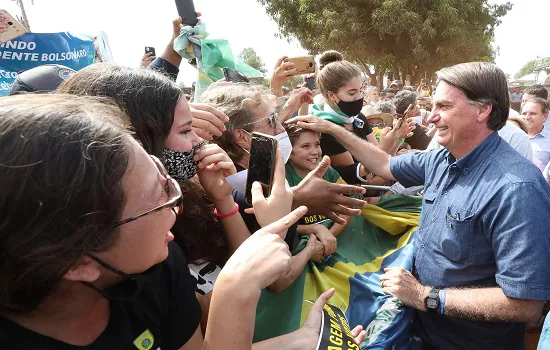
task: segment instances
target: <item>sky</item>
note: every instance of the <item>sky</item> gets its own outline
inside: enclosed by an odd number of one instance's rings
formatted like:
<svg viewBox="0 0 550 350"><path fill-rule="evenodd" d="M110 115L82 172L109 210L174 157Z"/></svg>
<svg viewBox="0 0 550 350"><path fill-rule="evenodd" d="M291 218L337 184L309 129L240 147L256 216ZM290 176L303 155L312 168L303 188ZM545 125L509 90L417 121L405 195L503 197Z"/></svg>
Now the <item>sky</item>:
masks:
<svg viewBox="0 0 550 350"><path fill-rule="evenodd" d="M87 0L34 0L34 5L28 0L23 0L32 32L39 33L67 31L93 35L103 31L107 34L115 61L122 64L138 67L145 46L154 46L158 55L163 51L171 37L172 29L171 21L177 16L174 0ZM236 56L243 48L252 47L263 60L270 75L277 59L281 56L298 56L308 54L297 41L291 42L276 37L278 30L276 23L269 18L264 9L256 0L195 0L195 9L201 12L211 38L223 38L228 40ZM550 0L511 0L515 7L502 19L502 23L495 31L495 45L500 50L495 62L506 72L513 76L525 63L539 56L550 57L550 45L547 45L550 26ZM187 64L181 64L181 80L188 86L195 80L196 71ZM0 7L18 15L19 11L13 0L0 0ZM489 0L493 3L503 3L507 0Z"/></svg>

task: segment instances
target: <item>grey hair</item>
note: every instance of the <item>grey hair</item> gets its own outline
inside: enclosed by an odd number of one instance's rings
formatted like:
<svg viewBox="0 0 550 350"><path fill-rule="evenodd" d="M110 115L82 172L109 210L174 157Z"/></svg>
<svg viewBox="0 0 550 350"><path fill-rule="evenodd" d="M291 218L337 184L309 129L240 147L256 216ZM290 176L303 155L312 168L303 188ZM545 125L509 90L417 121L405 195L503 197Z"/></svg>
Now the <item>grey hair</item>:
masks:
<svg viewBox="0 0 550 350"><path fill-rule="evenodd" d="M396 108L395 104L391 101L385 101L378 103L375 107L378 112L383 113L390 113L391 115L392 110L396 109Z"/></svg>
<svg viewBox="0 0 550 350"><path fill-rule="evenodd" d="M491 105L492 108L487 125L491 130L500 130L506 123L509 113L509 99L507 81L504 72L494 64L486 62L472 62L468 63L464 63L441 69L437 74L438 80L449 84L463 92L467 99L469 104L481 106Z"/></svg>
<svg viewBox="0 0 550 350"><path fill-rule="evenodd" d="M405 112L409 105L413 104L413 107L416 106L417 100L417 94L414 92L406 90L401 90L403 91L398 92L394 98L393 101L395 105L396 109L396 112L401 115Z"/></svg>

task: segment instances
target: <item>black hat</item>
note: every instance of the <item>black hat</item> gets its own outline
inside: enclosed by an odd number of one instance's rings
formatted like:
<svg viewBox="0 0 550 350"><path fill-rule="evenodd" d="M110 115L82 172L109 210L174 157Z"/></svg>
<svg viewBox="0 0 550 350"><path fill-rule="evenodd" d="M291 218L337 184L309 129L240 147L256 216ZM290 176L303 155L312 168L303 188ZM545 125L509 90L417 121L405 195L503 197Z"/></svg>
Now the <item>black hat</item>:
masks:
<svg viewBox="0 0 550 350"><path fill-rule="evenodd" d="M26 71L20 72L17 76L11 88L9 95L14 95L27 92L54 92L62 82L72 76L76 71L68 67L56 64L49 64L36 67Z"/></svg>

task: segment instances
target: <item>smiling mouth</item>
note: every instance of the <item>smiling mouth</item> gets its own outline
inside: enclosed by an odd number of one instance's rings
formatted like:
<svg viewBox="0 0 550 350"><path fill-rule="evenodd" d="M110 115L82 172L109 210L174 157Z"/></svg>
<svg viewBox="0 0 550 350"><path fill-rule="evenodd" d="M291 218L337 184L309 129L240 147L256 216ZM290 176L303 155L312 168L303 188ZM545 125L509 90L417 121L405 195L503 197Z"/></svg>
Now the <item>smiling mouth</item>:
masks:
<svg viewBox="0 0 550 350"><path fill-rule="evenodd" d="M442 127L438 127L437 129L441 131L447 130L448 128L448 126L444 126Z"/></svg>
<svg viewBox="0 0 550 350"><path fill-rule="evenodd" d="M307 160L307 161L311 163L315 163L315 164L317 163L319 158L311 158Z"/></svg>

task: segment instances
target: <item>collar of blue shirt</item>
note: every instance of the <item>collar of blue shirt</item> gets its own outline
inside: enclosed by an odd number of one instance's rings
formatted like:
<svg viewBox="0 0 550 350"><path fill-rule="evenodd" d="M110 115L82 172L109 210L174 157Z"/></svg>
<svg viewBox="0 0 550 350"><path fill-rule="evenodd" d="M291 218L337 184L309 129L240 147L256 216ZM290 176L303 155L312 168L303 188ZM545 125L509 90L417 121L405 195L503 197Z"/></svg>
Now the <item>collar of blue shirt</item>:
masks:
<svg viewBox="0 0 550 350"><path fill-rule="evenodd" d="M449 165L455 165L458 169L464 173L467 173L473 169L491 155L496 149L502 139L501 138L496 131L495 131L472 150L472 151L462 158L458 160L450 153L445 157Z"/></svg>

